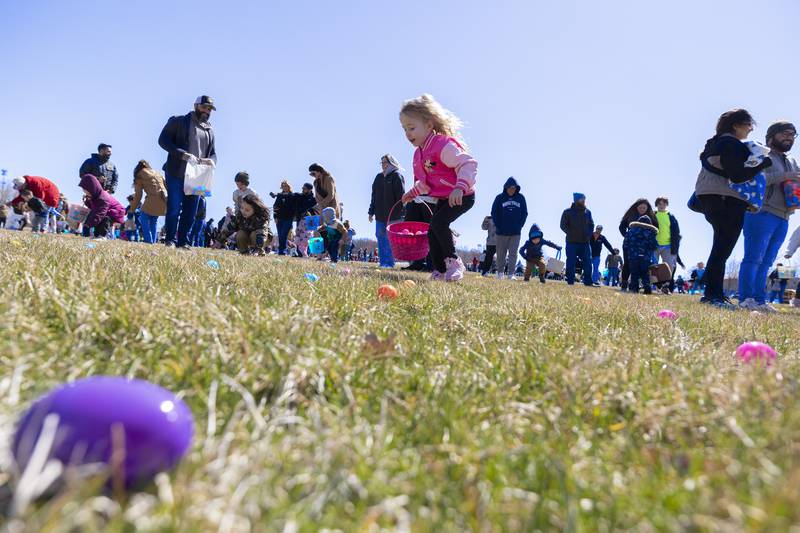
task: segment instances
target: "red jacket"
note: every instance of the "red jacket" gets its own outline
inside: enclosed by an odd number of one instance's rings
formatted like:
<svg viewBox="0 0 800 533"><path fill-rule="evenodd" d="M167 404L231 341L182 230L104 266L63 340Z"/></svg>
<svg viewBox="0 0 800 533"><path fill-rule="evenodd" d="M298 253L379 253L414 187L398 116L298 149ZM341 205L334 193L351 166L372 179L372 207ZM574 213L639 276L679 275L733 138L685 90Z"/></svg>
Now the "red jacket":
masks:
<svg viewBox="0 0 800 533"><path fill-rule="evenodd" d="M60 192L57 186L51 181L43 177L31 176L23 176L26 183L26 188L31 191L34 196L40 199L47 205L54 208L58 206L60 196ZM24 201L19 195L10 202L14 206Z"/></svg>

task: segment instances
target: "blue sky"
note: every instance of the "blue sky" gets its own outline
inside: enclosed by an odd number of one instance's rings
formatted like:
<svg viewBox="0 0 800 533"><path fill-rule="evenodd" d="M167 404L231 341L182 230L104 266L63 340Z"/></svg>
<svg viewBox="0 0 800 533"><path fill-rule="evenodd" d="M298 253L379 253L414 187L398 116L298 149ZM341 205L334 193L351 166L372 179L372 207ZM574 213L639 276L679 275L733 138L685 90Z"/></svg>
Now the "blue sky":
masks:
<svg viewBox="0 0 800 533"><path fill-rule="evenodd" d="M796 88L800 80L792 46L800 4L791 0L758 3L733 0L651 2L582 0L485 2L471 1L338 2L84 1L7 1L0 3L0 100L4 105L0 135L0 166L13 175L43 175L53 179L72 200L79 199L77 168L101 140L111 144L121 175L120 200L128 193L134 165L141 157L160 167L166 156L157 145L157 136L169 115L187 113L197 94L212 94L219 110L212 117L217 136L219 163L210 216L219 217L229 199L236 171L248 170L262 196L286 178L299 189L309 164L317 161L334 173L347 217L362 234L373 232L366 219L370 187L383 153L391 152L409 169L413 150L404 137L396 115L402 101L428 91L468 123L463 133L480 165L477 205L454 224L466 246L484 242L479 224L508 176L516 176L529 203L529 222L539 222L548 237L563 240L557 223L574 190L585 192L596 222L604 225L613 245L622 245L616 227L623 212L639 196L669 195L685 236L682 256L687 264L706 259L712 233L702 217L684 208L699 169L697 155L722 111L739 106L749 109L759 123L752 139L761 140L769 122L782 118L800 121Z"/></svg>

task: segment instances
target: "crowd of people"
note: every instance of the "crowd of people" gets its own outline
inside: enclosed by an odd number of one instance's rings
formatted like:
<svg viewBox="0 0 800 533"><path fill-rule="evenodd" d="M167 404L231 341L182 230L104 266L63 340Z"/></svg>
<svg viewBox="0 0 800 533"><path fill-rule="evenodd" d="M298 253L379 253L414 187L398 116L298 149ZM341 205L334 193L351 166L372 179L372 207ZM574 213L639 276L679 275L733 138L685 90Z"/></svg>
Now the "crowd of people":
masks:
<svg viewBox="0 0 800 533"><path fill-rule="evenodd" d="M0 210L0 227L5 226L9 206L35 231L72 231L93 238L119 238L186 249L193 246L226 247L245 254L314 255L334 262L345 260L377 261L382 268L395 268L389 226L402 221L427 223L428 256L411 262L405 269L430 272L433 280L459 281L467 270L457 250L452 223L474 206L478 166L460 133L462 122L428 94L402 103L398 119L413 148L413 183L407 189L402 167L392 154L383 154L372 187L367 219L375 225L376 250L354 250L355 231L348 220L342 220L342 206L332 174L317 162L307 168L312 181L303 184L298 193L285 179L276 193L270 192L272 207L251 186L249 173L240 170L233 178L232 204L217 223L207 218L205 188L189 187L189 176L216 167L215 135L209 119L217 107L209 96L198 97L191 112L169 118L157 141L167 155L162 174L143 159L133 169L132 192L125 207L113 196L120 186L118 171L111 159L113 146L103 143L79 168L78 177L84 196L81 204L70 204L50 179L28 175L12 180L18 195ZM481 227L488 233L482 258L474 257L470 268L484 275L494 272L499 279L559 279L592 287L604 284L631 292L703 292L701 301L720 308L774 311L771 302L784 293L786 276L770 271L787 234L789 218L800 203L800 168L789 153L798 134L792 122L778 121L768 127L765 146L747 140L756 122L744 108L722 113L700 156L700 172L687 207L703 215L713 229L713 242L707 263L698 263L687 280L675 273L678 265L685 267L680 256L681 233L678 219L669 211L669 198L636 199L623 214L619 224L622 247L614 247L593 217L584 194L577 192L559 220L564 246L533 223L524 242L521 237L529 215L521 185L513 176L506 179ZM734 305L724 290L725 265L742 232L745 250L738 277L738 305ZM784 255L788 260L800 246L800 227L794 234ZM545 246L556 252L554 257L546 256ZM608 253L601 269L603 248ZM165 221L159 233L159 218Z"/></svg>

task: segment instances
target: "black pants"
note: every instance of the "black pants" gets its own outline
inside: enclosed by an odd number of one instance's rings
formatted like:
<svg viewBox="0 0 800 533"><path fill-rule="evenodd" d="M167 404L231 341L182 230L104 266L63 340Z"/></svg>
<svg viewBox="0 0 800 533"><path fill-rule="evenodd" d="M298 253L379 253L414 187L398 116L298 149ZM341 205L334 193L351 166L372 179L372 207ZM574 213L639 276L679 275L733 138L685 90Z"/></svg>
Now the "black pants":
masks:
<svg viewBox="0 0 800 533"><path fill-rule="evenodd" d="M111 225L111 221L110 218L106 217L97 224L94 228L94 236L97 238L101 238L106 236Z"/></svg>
<svg viewBox="0 0 800 533"><path fill-rule="evenodd" d="M434 269L439 272L446 272L445 259L457 257L453 235L450 226L456 219L473 207L475 200L474 195L462 197L462 205L450 207L447 199L440 199L437 204L432 217L428 234L430 250L430 254Z"/></svg>
<svg viewBox="0 0 800 533"><path fill-rule="evenodd" d="M623 289L627 289L629 284L628 281L629 281L630 271L629 258L627 252L623 248L623 263L621 271L620 280L620 287Z"/></svg>
<svg viewBox="0 0 800 533"><path fill-rule="evenodd" d="M480 267L481 274L485 274L485 273L490 271L496 250L496 245L486 245L485 252L485 257L483 262Z"/></svg>
<svg viewBox="0 0 800 533"><path fill-rule="evenodd" d="M701 195L697 197L701 205L702 211L706 219L713 228L713 243L706 267L705 276L706 287L704 296L708 299L722 299L724 295L723 284L724 280L726 263L732 252L742 231L747 204L743 201L729 196L713 195Z"/></svg>
<svg viewBox="0 0 800 533"><path fill-rule="evenodd" d="M6 217L0 217L0 228L5 228L7 219Z"/></svg>
<svg viewBox="0 0 800 533"><path fill-rule="evenodd" d="M421 222L430 224L432 217L432 212L436 210L436 204L427 204L412 202L406 205L404 221L411 222ZM430 252L425 259L414 261L411 266L419 270L432 270Z"/></svg>

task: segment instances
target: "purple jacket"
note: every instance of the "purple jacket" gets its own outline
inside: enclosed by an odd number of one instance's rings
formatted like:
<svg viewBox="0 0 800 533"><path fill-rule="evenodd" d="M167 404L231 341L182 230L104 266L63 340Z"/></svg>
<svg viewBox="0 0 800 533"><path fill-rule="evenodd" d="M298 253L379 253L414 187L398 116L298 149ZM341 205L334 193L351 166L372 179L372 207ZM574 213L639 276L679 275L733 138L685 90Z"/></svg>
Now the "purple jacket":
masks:
<svg viewBox="0 0 800 533"><path fill-rule="evenodd" d="M122 224L125 220L125 209L112 195L105 191L96 177L90 174L82 175L79 186L87 192L90 198L86 204L90 211L84 224L88 227L94 227L107 217L113 222Z"/></svg>

